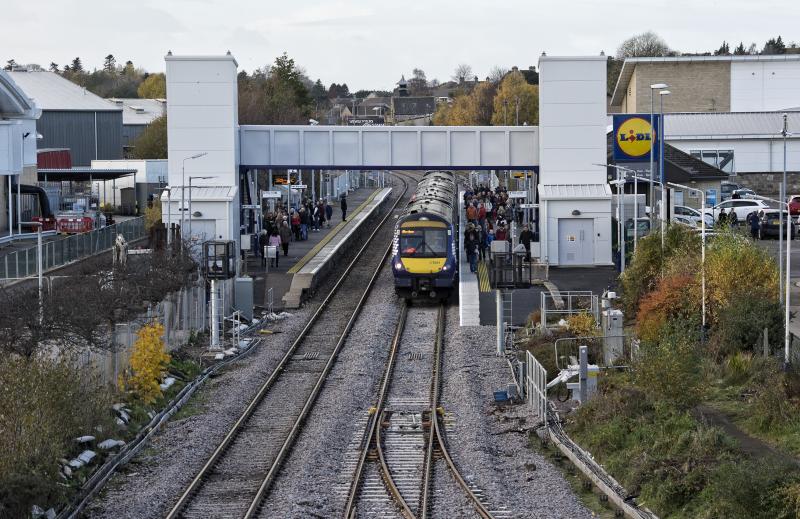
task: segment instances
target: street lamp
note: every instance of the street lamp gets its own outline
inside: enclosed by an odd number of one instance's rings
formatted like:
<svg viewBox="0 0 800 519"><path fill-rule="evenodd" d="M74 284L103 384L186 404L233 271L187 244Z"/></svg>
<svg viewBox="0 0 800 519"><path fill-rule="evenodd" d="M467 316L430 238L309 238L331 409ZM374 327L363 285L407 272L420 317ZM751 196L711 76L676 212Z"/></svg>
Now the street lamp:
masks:
<svg viewBox="0 0 800 519"><path fill-rule="evenodd" d="M780 201L787 201L788 197L787 188L787 137L793 135L788 132L788 113L783 113L783 126L780 133L783 138L783 174L779 197ZM779 218L779 257L782 256L783 242L783 215L781 211ZM781 283L783 283L783 277L780 275ZM783 288L781 285L781 291Z"/></svg>
<svg viewBox="0 0 800 519"><path fill-rule="evenodd" d="M206 152L202 152L197 154L184 158L182 162L182 173L181 196L181 233L183 233L184 227L184 213L186 212L185 199L185 164L187 160L192 160L203 157L208 154Z"/></svg>
<svg viewBox="0 0 800 519"><path fill-rule="evenodd" d="M192 182L193 179L207 179L218 178L215 176L189 176L189 203L188 207L189 217L188 238L191 239L192 235Z"/></svg>
<svg viewBox="0 0 800 519"><path fill-rule="evenodd" d="M636 171L632 169L612 164L598 164L596 163L592 165L603 167L609 167L614 168L618 171L624 171L627 178L627 173L631 173L635 179L634 184L634 225L634 253L636 252L638 243L638 182L639 178ZM623 233L624 231L624 222L623 224ZM624 213L623 218L624 220Z"/></svg>
<svg viewBox="0 0 800 519"><path fill-rule="evenodd" d="M171 187L164 187L163 190L167 192L168 196L167 227L167 245L170 246L171 244L171 235L172 231L171 226Z"/></svg>
<svg viewBox="0 0 800 519"><path fill-rule="evenodd" d="M38 288L39 312L40 324L43 316L42 312L43 310L43 278L42 249L43 245L42 240L42 222L20 222L20 229L22 225L31 226L35 226L37 230L37 266Z"/></svg>
<svg viewBox="0 0 800 519"><path fill-rule="evenodd" d="M706 203L705 194L703 190L671 182L667 185L682 189L698 193L701 199L701 279L702 301L702 322L703 330L705 330L706 320L706 288L705 261L706 231L705 206Z"/></svg>
<svg viewBox="0 0 800 519"><path fill-rule="evenodd" d="M660 102L660 118L659 131L660 135L659 142L659 161L660 179L662 186L666 187L665 184L664 157L664 124L663 107L664 97L672 93L668 90L659 90ZM661 247L663 252L665 242L666 220L666 189L662 189L661 196L661 206L660 210L661 226Z"/></svg>
<svg viewBox="0 0 800 519"><path fill-rule="evenodd" d="M651 147L649 156L650 160L650 183L651 183L649 196L651 207L655 207L654 196L655 198L654 179L654 148L653 144L657 137L654 133L654 91L668 88L669 85L665 83L656 83L650 85L651 96L650 117L651 136L650 145ZM654 227L654 213L651 211L650 217L651 221L651 228ZM659 124L663 126L663 119Z"/></svg>
<svg viewBox="0 0 800 519"><path fill-rule="evenodd" d="M753 198L777 203L779 207L785 206L787 214L787 242L785 259L786 263L785 272L785 280L782 288L785 308L784 309L785 328L784 339L785 344L784 361L784 368L788 369L790 362L790 347L791 337L789 328L790 314L790 278L791 264L790 260L791 256L791 219L789 215L789 204L785 201L781 201L753 194ZM779 208L781 219L782 221L782 210ZM778 261L780 266L781 260L779 254Z"/></svg>

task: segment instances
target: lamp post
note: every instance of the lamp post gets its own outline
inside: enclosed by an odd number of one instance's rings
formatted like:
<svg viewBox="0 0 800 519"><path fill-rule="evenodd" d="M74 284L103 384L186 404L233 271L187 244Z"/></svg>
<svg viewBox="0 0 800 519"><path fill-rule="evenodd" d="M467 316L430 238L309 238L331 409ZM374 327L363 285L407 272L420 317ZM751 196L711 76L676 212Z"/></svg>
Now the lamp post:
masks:
<svg viewBox="0 0 800 519"><path fill-rule="evenodd" d="M39 312L39 319L41 324L43 316L42 312L43 310L43 267L42 254L43 250L42 233L42 222L19 222L21 227L22 225L31 226L35 226L37 230L37 266L38 288Z"/></svg>
<svg viewBox="0 0 800 519"><path fill-rule="evenodd" d="M651 222L651 228L654 227L654 213L653 209L655 206L655 191L653 182L655 177L654 172L654 148L653 144L657 137L654 131L654 91L668 88L667 83L656 83L650 85L651 96L650 111L650 127L651 139L649 159L650 159L650 188L649 197L651 208L650 216ZM662 120L660 124L664 124Z"/></svg>
<svg viewBox="0 0 800 519"><path fill-rule="evenodd" d="M620 257L620 274L624 273L625 267L625 241L624 208L624 199L621 195L626 181L619 169L617 169L617 180L613 182L617 187L617 210L618 230L618 234Z"/></svg>
<svg viewBox="0 0 800 519"><path fill-rule="evenodd" d="M191 239L192 235L192 182L193 179L207 179L218 178L215 176L189 176L189 203L188 207L189 217L188 238Z"/></svg>
<svg viewBox="0 0 800 519"><path fill-rule="evenodd" d="M182 173L181 196L181 231L183 234L184 226L184 213L186 212L185 199L185 164L187 160L193 160L207 155L206 151L187 157L185 157L182 162Z"/></svg>
<svg viewBox="0 0 800 519"><path fill-rule="evenodd" d="M171 225L171 187L166 187L162 189L167 192L168 196L167 226L167 242L168 248L171 244L171 236L172 232Z"/></svg>
<svg viewBox="0 0 800 519"><path fill-rule="evenodd" d="M663 252L665 241L666 219L666 190L664 164L664 132L663 101L665 96L671 93L668 89L659 91L660 101L660 118L659 131L660 135L659 140L659 161L660 181L662 186L660 214L661 222L661 247Z"/></svg>
<svg viewBox="0 0 800 519"><path fill-rule="evenodd" d="M668 183L668 185L689 191L695 192L699 194L701 199L701 279L702 301L702 326L705 331L706 319L706 287L705 264L706 232L705 205L706 201L705 194L703 190L675 183Z"/></svg>
<svg viewBox="0 0 800 519"><path fill-rule="evenodd" d="M634 225L634 253L636 252L638 241L638 182L641 178L637 176L637 172L633 169L613 164L598 164L596 163L592 165L609 168L610 167L616 169L618 173L620 171L625 172L626 179L628 173L632 174L634 179L634 219L633 217ZM623 224L623 233L624 231L624 222ZM624 213L623 218L624 220Z"/></svg>
<svg viewBox="0 0 800 519"><path fill-rule="evenodd" d="M783 172L782 181L779 198L783 204L788 199L787 187L787 137L792 134L788 132L788 113L783 113L783 126L780 133L783 138ZM779 216L779 257L782 256L783 234L783 213L781 212ZM781 289L783 291L783 277L780 277ZM789 236L787 243L792 239ZM789 218L788 209L787 210L787 218ZM791 224L787 220L787 226ZM788 282L788 275L787 277L787 284ZM787 287L787 294L789 289Z"/></svg>
<svg viewBox="0 0 800 519"><path fill-rule="evenodd" d="M784 206L787 213L787 242L785 259L786 263L785 270L785 276L782 285L783 291L781 295L784 300L784 317L785 321L784 340L785 344L784 361L784 368L788 368L790 364L790 348L791 336L789 328L790 316L790 294L791 290L790 286L791 258L791 219L789 216L789 205L786 201L774 199L753 194L753 198L776 203L779 207ZM777 263L781 264L781 259L779 255ZM782 211L780 208L782 218Z"/></svg>

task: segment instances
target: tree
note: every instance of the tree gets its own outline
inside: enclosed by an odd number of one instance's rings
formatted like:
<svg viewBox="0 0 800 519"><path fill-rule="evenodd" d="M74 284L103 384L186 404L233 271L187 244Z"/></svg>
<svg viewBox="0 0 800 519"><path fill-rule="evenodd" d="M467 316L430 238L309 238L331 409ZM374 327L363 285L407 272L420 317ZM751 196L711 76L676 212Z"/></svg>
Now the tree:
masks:
<svg viewBox="0 0 800 519"><path fill-rule="evenodd" d="M414 68L412 72L412 77L408 81L408 86L410 95L415 96L419 96L428 95L430 91L429 90L426 75L422 69Z"/></svg>
<svg viewBox="0 0 800 519"><path fill-rule="evenodd" d="M151 74L137 87L137 94L139 98L148 99L161 99L166 98L166 76L162 73L154 73L156 74Z"/></svg>
<svg viewBox="0 0 800 519"><path fill-rule="evenodd" d="M747 54L747 50L745 48L743 44L744 43L740 41L740 43L735 49L733 53L735 55L745 55Z"/></svg>
<svg viewBox="0 0 800 519"><path fill-rule="evenodd" d="M768 39L763 48L761 53L767 55L785 54L785 46L780 35L776 39L774 38Z"/></svg>
<svg viewBox="0 0 800 519"><path fill-rule="evenodd" d="M79 73L79 74L84 72L81 60L79 57L75 57L72 61L72 63L70 69L73 73Z"/></svg>
<svg viewBox="0 0 800 519"><path fill-rule="evenodd" d="M116 72L116 60L112 54L108 54L104 59L103 69L105 72L115 74Z"/></svg>
<svg viewBox="0 0 800 519"><path fill-rule="evenodd" d="M461 84L472 79L473 73L471 66L467 64L462 63L457 66L454 71L452 78L452 80L460 84Z"/></svg>
<svg viewBox="0 0 800 519"><path fill-rule="evenodd" d="M162 336L165 328L160 324L154 323L143 326L138 333L138 337L133 346L133 352L130 359L130 366L132 373L128 378L127 383L119 384L130 389L143 404L150 404L162 395L159 383L161 373L166 367L170 360L170 356L166 353Z"/></svg>
<svg viewBox="0 0 800 519"><path fill-rule="evenodd" d="M11 70L18 65L14 59L9 59L7 62L6 67L5 65L4 70Z"/></svg>
<svg viewBox="0 0 800 519"><path fill-rule="evenodd" d="M133 157L137 159L167 159L167 117L164 115L152 121L134 142Z"/></svg>
<svg viewBox="0 0 800 519"><path fill-rule="evenodd" d="M633 36L623 42L617 50L617 57L622 59L630 57L652 57L667 56L672 52L665 41L653 31L648 31L643 33Z"/></svg>
<svg viewBox="0 0 800 519"><path fill-rule="evenodd" d="M58 73L60 72L59 67L59 65L54 62L51 62L49 66L49 69L51 72Z"/></svg>
<svg viewBox="0 0 800 519"><path fill-rule="evenodd" d="M128 60L123 68L121 74L124 75L128 76L132 76L136 74L136 71L132 61Z"/></svg>
<svg viewBox="0 0 800 519"><path fill-rule="evenodd" d="M522 70L521 72L525 78L526 82L532 85L539 85L539 74L536 70L535 66L529 66L527 70Z"/></svg>
<svg viewBox="0 0 800 519"><path fill-rule="evenodd" d="M472 125L491 125L492 119L494 98L497 92L497 88L493 83L484 81L479 83L473 90L470 95L472 106L473 118Z"/></svg>
<svg viewBox="0 0 800 519"><path fill-rule="evenodd" d="M539 107L538 86L528 84L522 74L517 70L506 75L502 82L494 99L494 106L492 120L492 125L506 125L523 124L534 125L538 124Z"/></svg>
<svg viewBox="0 0 800 519"><path fill-rule="evenodd" d="M505 76L509 71L508 69L497 65L494 65L490 70L488 78L492 83L499 84Z"/></svg>
<svg viewBox="0 0 800 519"><path fill-rule="evenodd" d="M729 44L725 41L723 41L722 44L719 49L718 49L713 53L716 55L730 55L730 48Z"/></svg>

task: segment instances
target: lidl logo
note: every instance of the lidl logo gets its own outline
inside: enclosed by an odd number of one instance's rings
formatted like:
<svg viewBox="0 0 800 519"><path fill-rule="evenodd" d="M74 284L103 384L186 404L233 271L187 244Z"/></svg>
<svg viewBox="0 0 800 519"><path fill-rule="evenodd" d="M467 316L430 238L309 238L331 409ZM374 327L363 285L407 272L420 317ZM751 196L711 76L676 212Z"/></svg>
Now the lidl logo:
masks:
<svg viewBox="0 0 800 519"><path fill-rule="evenodd" d="M654 119L654 127L650 126L649 114L627 114L614 116L614 160L629 161L648 161L653 142L657 141L658 115Z"/></svg>

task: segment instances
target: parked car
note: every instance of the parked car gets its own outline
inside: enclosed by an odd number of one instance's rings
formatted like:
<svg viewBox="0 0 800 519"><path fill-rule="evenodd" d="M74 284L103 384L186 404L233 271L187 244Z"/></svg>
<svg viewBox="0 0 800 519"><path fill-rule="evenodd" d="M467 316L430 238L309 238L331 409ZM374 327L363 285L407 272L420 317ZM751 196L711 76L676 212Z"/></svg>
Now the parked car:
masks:
<svg viewBox="0 0 800 519"><path fill-rule="evenodd" d="M754 191L748 188L740 188L742 189L737 189L732 192L731 197L733 199L750 199L755 198L756 194Z"/></svg>
<svg viewBox="0 0 800 519"><path fill-rule="evenodd" d="M738 184L731 182L723 182L721 185L721 201L727 200L731 198L734 191L741 188Z"/></svg>
<svg viewBox="0 0 800 519"><path fill-rule="evenodd" d="M764 201L755 199L747 199L743 200L727 200L718 204L712 208L706 210L706 214L711 215L714 221L717 222L720 213L723 208L727 214L732 210L737 214L737 220L739 224L744 224L746 220L747 215L755 211L757 212L763 209L769 209L769 207Z"/></svg>
<svg viewBox="0 0 800 519"><path fill-rule="evenodd" d="M693 229L698 228L699 224L699 221L692 218L688 216L675 214L673 217L673 221L680 224L684 225Z"/></svg>
<svg viewBox="0 0 800 519"><path fill-rule="evenodd" d="M789 210L791 215L800 215L800 195L792 195L789 199Z"/></svg>
<svg viewBox="0 0 800 519"><path fill-rule="evenodd" d="M678 216L692 220L699 225L700 221L701 215L700 211L691 207L676 205L674 208L674 216L678 218ZM714 222L712 217L708 214L705 215L706 226L713 226Z"/></svg>
<svg viewBox="0 0 800 519"><path fill-rule="evenodd" d="M758 235L759 239L764 239L768 237L773 237L777 238L779 236L780 222L780 213L783 213L784 235L786 237L787 230L791 227L791 239L795 238L797 230L795 221L791 219L786 210L780 211L777 209L765 209L758 212L760 226ZM791 225L787 225L789 221Z"/></svg>

